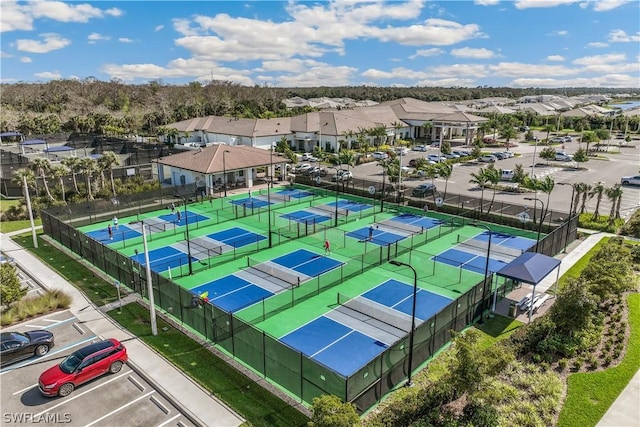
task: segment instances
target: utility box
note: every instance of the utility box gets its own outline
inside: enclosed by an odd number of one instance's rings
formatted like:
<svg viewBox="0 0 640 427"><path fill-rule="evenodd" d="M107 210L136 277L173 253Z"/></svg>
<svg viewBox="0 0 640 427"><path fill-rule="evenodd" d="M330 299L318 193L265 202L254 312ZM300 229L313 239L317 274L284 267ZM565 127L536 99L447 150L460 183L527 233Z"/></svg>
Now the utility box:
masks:
<svg viewBox="0 0 640 427"><path fill-rule="evenodd" d="M509 308L509 316L513 318L515 318L517 315L517 306L515 302L511 302Z"/></svg>

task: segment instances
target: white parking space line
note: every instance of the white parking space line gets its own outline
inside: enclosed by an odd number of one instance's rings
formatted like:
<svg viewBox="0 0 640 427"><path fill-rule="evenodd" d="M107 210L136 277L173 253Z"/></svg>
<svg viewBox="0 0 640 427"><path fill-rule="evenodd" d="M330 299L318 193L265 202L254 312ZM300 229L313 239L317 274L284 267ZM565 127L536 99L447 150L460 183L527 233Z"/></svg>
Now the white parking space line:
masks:
<svg viewBox="0 0 640 427"><path fill-rule="evenodd" d="M73 397L65 399L56 405L46 409L43 411L32 416L35 418L41 417L40 416L45 413L50 412L54 409L66 404L76 399L97 389L108 384L121 378L125 375L129 375L129 370L109 380L105 381L105 382L83 392L74 395Z"/></svg>
<svg viewBox="0 0 640 427"><path fill-rule="evenodd" d="M19 390L11 394L14 396L18 394L20 394L28 390L38 386L38 384L36 383L24 388L24 389Z"/></svg>
<svg viewBox="0 0 640 427"><path fill-rule="evenodd" d="M88 424L85 425L85 427L89 427L122 410L142 399L156 392L153 390L133 400L117 409L110 412Z"/></svg>
<svg viewBox="0 0 640 427"><path fill-rule="evenodd" d="M63 324L73 320L75 319L75 317L71 317L66 319L57 321L51 325L44 326L40 325L35 325L31 324L23 325L26 327L32 329L49 329ZM41 321L45 321L48 319L38 319Z"/></svg>
<svg viewBox="0 0 640 427"><path fill-rule="evenodd" d="M163 427L168 424L170 423L181 416L181 414L179 413L177 414L171 418L167 420L161 424L155 427Z"/></svg>

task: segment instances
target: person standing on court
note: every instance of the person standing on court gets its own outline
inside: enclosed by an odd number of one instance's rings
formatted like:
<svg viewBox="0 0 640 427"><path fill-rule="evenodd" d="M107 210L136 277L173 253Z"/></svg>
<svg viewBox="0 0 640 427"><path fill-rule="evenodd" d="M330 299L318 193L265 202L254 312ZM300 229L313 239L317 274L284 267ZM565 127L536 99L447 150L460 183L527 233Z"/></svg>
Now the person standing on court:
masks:
<svg viewBox="0 0 640 427"><path fill-rule="evenodd" d="M117 216L114 216L113 221L114 226L117 231L118 228L118 220Z"/></svg>
<svg viewBox="0 0 640 427"><path fill-rule="evenodd" d="M324 243L325 256L326 255L331 253L330 247L330 243L328 239L326 239Z"/></svg>
<svg viewBox="0 0 640 427"><path fill-rule="evenodd" d="M181 219L181 214L180 210L177 210L176 212L177 218L177 222L180 223Z"/></svg>
<svg viewBox="0 0 640 427"><path fill-rule="evenodd" d="M110 240L113 240L113 231L111 225L112 224L108 224L108 229L107 227L108 233Z"/></svg>
<svg viewBox="0 0 640 427"><path fill-rule="evenodd" d="M370 225L369 229L368 230L368 239L370 242L373 238L373 232L374 230L373 225Z"/></svg>

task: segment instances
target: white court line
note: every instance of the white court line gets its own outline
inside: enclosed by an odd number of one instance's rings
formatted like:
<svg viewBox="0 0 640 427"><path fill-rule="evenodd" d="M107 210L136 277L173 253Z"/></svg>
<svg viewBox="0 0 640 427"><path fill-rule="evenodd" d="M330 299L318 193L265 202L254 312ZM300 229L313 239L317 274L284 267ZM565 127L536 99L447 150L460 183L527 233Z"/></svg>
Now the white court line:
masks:
<svg viewBox="0 0 640 427"><path fill-rule="evenodd" d="M155 427L162 427L173 421L181 416L180 412L173 417L167 420L161 424Z"/></svg>
<svg viewBox="0 0 640 427"><path fill-rule="evenodd" d="M129 375L131 371L127 371L105 382L83 392L75 395L62 401L58 404L50 408L48 408L41 412L34 415L33 417L36 418L40 417L41 415L65 404L71 401L91 392L109 383L121 378L125 375Z"/></svg>
<svg viewBox="0 0 640 427"><path fill-rule="evenodd" d="M85 425L85 427L89 427L95 424L116 413L124 409L142 399L156 392L153 390L139 397L120 407L119 408L112 411L97 419L90 423Z"/></svg>

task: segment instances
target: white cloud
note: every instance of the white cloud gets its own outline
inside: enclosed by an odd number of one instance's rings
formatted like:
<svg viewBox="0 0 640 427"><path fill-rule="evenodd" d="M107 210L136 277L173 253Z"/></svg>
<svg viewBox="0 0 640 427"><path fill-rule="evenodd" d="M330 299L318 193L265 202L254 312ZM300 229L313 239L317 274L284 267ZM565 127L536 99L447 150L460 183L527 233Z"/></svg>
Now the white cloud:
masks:
<svg viewBox="0 0 640 427"><path fill-rule="evenodd" d="M24 56L20 58L20 62L25 63L31 63L32 61L33 60L29 57Z"/></svg>
<svg viewBox="0 0 640 427"><path fill-rule="evenodd" d="M415 86L424 87L473 87L477 86L476 80L468 79L458 79L453 78L449 79L425 80L417 82Z"/></svg>
<svg viewBox="0 0 640 427"><path fill-rule="evenodd" d="M443 50L439 48L432 48L430 49L423 49L417 50L415 54L409 56L409 59L415 59L421 57L427 57L436 56L444 54Z"/></svg>
<svg viewBox="0 0 640 427"><path fill-rule="evenodd" d="M594 77L581 77L570 79L538 78L519 78L510 82L509 86L526 88L527 87L553 88L566 87L604 87L602 88L616 87L625 88L638 86L638 81L637 77L623 74L610 74Z"/></svg>
<svg viewBox="0 0 640 427"><path fill-rule="evenodd" d="M106 9L100 9L86 3L82 4L69 4L57 1L33 1L19 4L13 0L2 0L2 12L0 15L0 32L14 31L19 30L29 31L34 29L34 20L39 19L48 19L61 22L72 22L87 23L91 19L103 18L108 16L117 17L122 15L122 11L116 8Z"/></svg>
<svg viewBox="0 0 640 427"><path fill-rule="evenodd" d="M429 70L429 72L432 76L446 78L457 78L460 76L471 76L477 78L488 76L486 66L478 64L451 64L453 65L437 66Z"/></svg>
<svg viewBox="0 0 640 427"><path fill-rule="evenodd" d="M549 61L560 62L567 60L566 59L566 58L560 55L550 55L545 58Z"/></svg>
<svg viewBox="0 0 640 427"><path fill-rule="evenodd" d="M57 72L44 72L34 73L34 76L41 79L57 80L62 78L62 76L59 72L55 71Z"/></svg>
<svg viewBox="0 0 640 427"><path fill-rule="evenodd" d="M492 51L488 49L482 48L472 48L464 47L466 48L452 49L450 54L455 57L465 58L482 59L488 59L496 57L496 54Z"/></svg>
<svg viewBox="0 0 640 427"><path fill-rule="evenodd" d="M568 35L568 31L564 30L557 30L550 33L549 34L549 35L554 36L564 36Z"/></svg>
<svg viewBox="0 0 640 427"><path fill-rule="evenodd" d="M629 0L599 0L593 3L593 10L597 12L605 12L619 7L629 2Z"/></svg>
<svg viewBox="0 0 640 427"><path fill-rule="evenodd" d="M134 41L134 40L124 37L122 37L118 39L119 42L124 43L133 43Z"/></svg>
<svg viewBox="0 0 640 427"><path fill-rule="evenodd" d="M609 46L609 44L608 43L600 42L592 42L587 44L587 47L594 48L604 48Z"/></svg>
<svg viewBox="0 0 640 427"><path fill-rule="evenodd" d="M540 8L547 8L573 4L583 0L515 0L515 6L517 9Z"/></svg>
<svg viewBox="0 0 640 427"><path fill-rule="evenodd" d="M164 27L164 25L158 25L154 28L154 32L156 32L161 31Z"/></svg>
<svg viewBox="0 0 640 427"><path fill-rule="evenodd" d="M103 41L110 40L110 38L109 36L105 36L95 32L90 34L89 33L88 39L90 44L93 44L97 42L98 41Z"/></svg>
<svg viewBox="0 0 640 427"><path fill-rule="evenodd" d="M496 5L500 3L500 0L474 0L474 2L476 5L485 6L491 6Z"/></svg>
<svg viewBox="0 0 640 427"><path fill-rule="evenodd" d="M501 62L487 67L491 75L501 77L509 77L516 78L533 74L542 78L548 76L562 76L579 74L577 70L558 65L547 65L537 64Z"/></svg>
<svg viewBox="0 0 640 427"><path fill-rule="evenodd" d="M620 64L625 63L627 59L625 54L615 53L599 55L590 56L579 58L573 61L573 64L580 65L589 65L610 64Z"/></svg>
<svg viewBox="0 0 640 427"><path fill-rule="evenodd" d="M2 51L0 51L0 58L8 58L13 57L13 55L9 53Z"/></svg>
<svg viewBox="0 0 640 427"><path fill-rule="evenodd" d="M66 39L55 33L47 33L39 35L43 38L42 42L36 40L26 39L20 39L16 41L17 50L32 53L46 53L52 51L61 49L71 44L71 40Z"/></svg>
<svg viewBox="0 0 640 427"><path fill-rule="evenodd" d="M627 35L625 31L619 29L613 30L609 33L608 41L613 43L614 42L636 42L634 43L640 42L640 32L638 32L634 35Z"/></svg>

